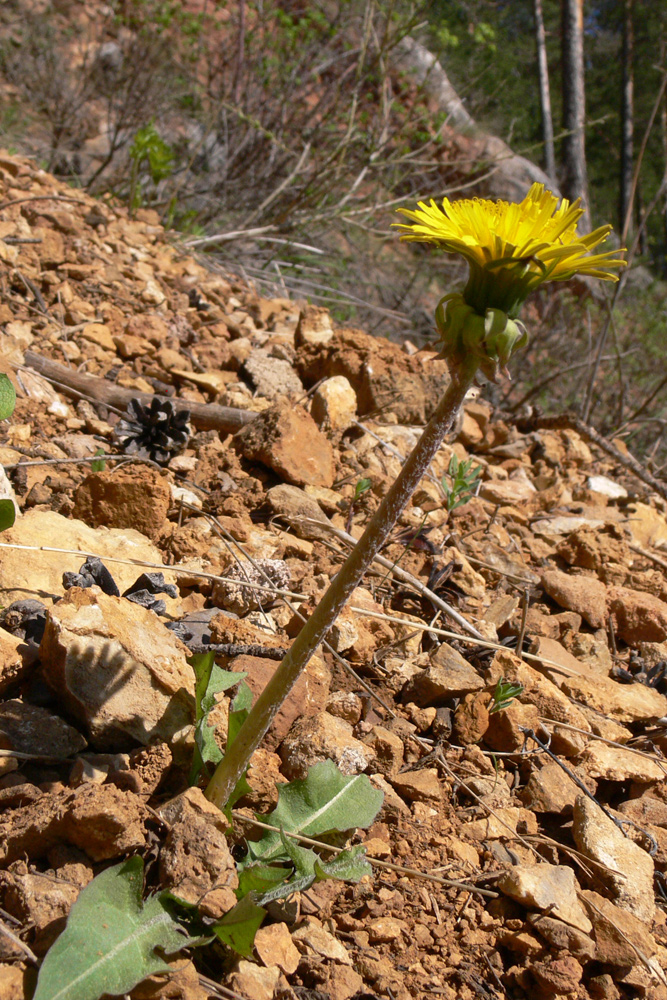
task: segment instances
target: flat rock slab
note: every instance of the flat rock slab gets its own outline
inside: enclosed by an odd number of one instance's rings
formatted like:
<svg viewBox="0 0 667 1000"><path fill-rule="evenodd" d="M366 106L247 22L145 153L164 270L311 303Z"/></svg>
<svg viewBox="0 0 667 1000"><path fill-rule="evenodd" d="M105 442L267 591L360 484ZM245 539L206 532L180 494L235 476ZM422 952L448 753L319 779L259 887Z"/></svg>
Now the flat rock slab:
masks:
<svg viewBox="0 0 667 1000"><path fill-rule="evenodd" d="M44 546L75 550L104 557L115 557L125 560L135 559L162 565L161 553L146 536L131 528L117 529L93 528L78 519L68 519L53 511L29 510L8 530L2 533L2 542L35 547ZM30 598L41 599L59 597L63 594L62 576L65 571L78 572L86 556L54 552L19 549L4 549L0 563L0 600L4 607L15 601ZM108 567L121 592L130 587L142 572L141 567L109 562Z"/></svg>
<svg viewBox="0 0 667 1000"><path fill-rule="evenodd" d="M321 432L308 412L300 407L282 405L273 407L265 411L235 435L236 447L244 457L252 461L258 461L270 468L289 483L299 486L308 485L331 487L335 476L333 448L327 437Z"/></svg>
<svg viewBox="0 0 667 1000"><path fill-rule="evenodd" d="M518 865L503 874L497 883L502 892L526 906L544 911L587 934L592 930L592 925L577 897L579 887L572 869L565 866L539 863L533 865Z"/></svg>

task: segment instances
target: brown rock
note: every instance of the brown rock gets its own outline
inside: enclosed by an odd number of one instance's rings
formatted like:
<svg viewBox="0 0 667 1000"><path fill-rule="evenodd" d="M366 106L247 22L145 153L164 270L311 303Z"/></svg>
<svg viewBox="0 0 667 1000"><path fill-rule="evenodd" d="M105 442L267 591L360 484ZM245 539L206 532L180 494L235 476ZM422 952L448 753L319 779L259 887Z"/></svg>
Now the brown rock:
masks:
<svg viewBox="0 0 667 1000"><path fill-rule="evenodd" d="M44 856L55 843L69 843L81 848L95 861L105 860L142 847L145 841L143 826L147 811L139 797L110 785L101 786L89 783L69 793L58 791L43 794L33 802L6 812L0 819L0 860L5 865L27 854L33 859Z"/></svg>
<svg viewBox="0 0 667 1000"><path fill-rule="evenodd" d="M658 719L667 714L667 697L656 690L640 683L622 684L606 677L597 674L593 678L566 676L559 682L562 692L578 702L583 704L607 717L618 722L632 723L654 718Z"/></svg>
<svg viewBox="0 0 667 1000"><path fill-rule="evenodd" d="M654 862L650 855L622 833L596 802L584 796L579 796L575 803L572 832L576 846L585 856L606 866L604 878L618 906L628 911L641 920L650 921L655 913L655 901L653 892Z"/></svg>
<svg viewBox="0 0 667 1000"><path fill-rule="evenodd" d="M438 777L438 772L436 768L423 768L413 771L406 771L391 778L391 784L400 795L409 802L439 803L442 799L443 789Z"/></svg>
<svg viewBox="0 0 667 1000"><path fill-rule="evenodd" d="M164 974L157 974L146 979L132 990L129 996L132 1000L209 1000L210 992L200 985L198 972L192 961L177 958L168 962L170 972L166 983Z"/></svg>
<svg viewBox="0 0 667 1000"><path fill-rule="evenodd" d="M581 964L573 956L569 955L548 961L532 963L530 969L532 975L540 986L551 993L558 995L574 993L577 989L582 977L583 971Z"/></svg>
<svg viewBox="0 0 667 1000"><path fill-rule="evenodd" d="M329 759L334 761L342 773L348 775L358 774L370 767L374 760L375 755L372 749L353 737L351 725L325 712L321 712L314 716L296 720L278 750L283 762L283 771L290 780L297 778L306 778L309 769L313 764Z"/></svg>
<svg viewBox="0 0 667 1000"><path fill-rule="evenodd" d="M498 888L504 893L525 906L545 911L550 915L566 922L586 934L590 933L592 925L577 897L579 888L572 869L562 865L553 865L545 863L538 863L533 865L518 865L503 874L498 882Z"/></svg>
<svg viewBox="0 0 667 1000"><path fill-rule="evenodd" d="M554 948L560 951L570 951L573 955L589 960L595 956L595 943L589 935L565 922L545 914L530 913L528 917L528 923L539 932L544 939Z"/></svg>
<svg viewBox="0 0 667 1000"><path fill-rule="evenodd" d="M486 682L469 662L457 651L446 643L442 643L430 657L430 661L425 670L416 674L403 690L403 701L413 701L419 707L441 705L450 699L472 692L483 690Z"/></svg>
<svg viewBox="0 0 667 1000"><path fill-rule="evenodd" d="M594 891L584 890L580 895L592 923L595 942L595 959L602 964L623 967L635 965L638 960L636 948L649 958L656 953L656 943L649 931L647 924L629 912Z"/></svg>
<svg viewBox="0 0 667 1000"><path fill-rule="evenodd" d="M317 526L317 522L328 523L328 519L315 499L298 487L287 484L280 484L267 491L266 499L273 513L287 522L298 537L306 539L317 539L323 537L330 537L331 532Z"/></svg>
<svg viewBox="0 0 667 1000"><path fill-rule="evenodd" d="M581 765L591 777L620 782L631 781L647 784L656 781L663 781L665 777L665 770L659 763L642 754L635 753L631 750L609 745L599 741L592 741L584 751L579 760Z"/></svg>
<svg viewBox="0 0 667 1000"><path fill-rule="evenodd" d="M29 925L34 936L31 945L34 951L40 956L44 954L64 928L69 910L79 894L79 887L64 880L59 881L36 873L16 871L4 873L0 883L3 894L3 907L24 926Z"/></svg>
<svg viewBox="0 0 667 1000"><path fill-rule="evenodd" d="M97 587L85 590L73 587L60 602L49 610L40 652L45 678L70 713L86 725L92 744L99 749L117 749L129 740L145 744L157 736L170 743L194 723L194 674L186 659L188 651L151 611L121 598L106 596Z"/></svg>
<svg viewBox="0 0 667 1000"><path fill-rule="evenodd" d="M542 573L542 585L546 593L562 607L580 614L594 628L605 627L607 617L607 588L596 577L572 575L550 568Z"/></svg>
<svg viewBox="0 0 667 1000"><path fill-rule="evenodd" d="M575 783L555 761L550 761L542 767L532 773L520 795L522 801L526 807L540 813L552 813L562 815L570 815L573 810L575 800L581 791ZM580 778L584 777L579 773Z"/></svg>
<svg viewBox="0 0 667 1000"><path fill-rule="evenodd" d="M312 305L305 305L300 313L295 332L295 347L300 347L305 344L316 345L325 345L334 337L334 332L330 313L328 309Z"/></svg>
<svg viewBox="0 0 667 1000"><path fill-rule="evenodd" d="M24 987L24 980L25 972L20 966L14 965L0 964L0 996L1 1000L23 1000L28 995L26 987ZM16 957L23 956L23 952L19 952Z"/></svg>
<svg viewBox="0 0 667 1000"><path fill-rule="evenodd" d="M327 984L327 990L332 1000L348 1000L358 994L363 992L364 983L362 977L353 969L346 965L338 964L334 964L328 970L329 976Z"/></svg>
<svg viewBox="0 0 667 1000"><path fill-rule="evenodd" d="M612 587L609 593L609 609L614 621L616 633L629 645L636 646L641 642L661 642L667 639L667 603L649 593L632 590L624 587Z"/></svg>
<svg viewBox="0 0 667 1000"><path fill-rule="evenodd" d="M297 719L307 716L314 716L323 712L328 698L331 674L321 658L314 655L300 676L287 698L282 704L273 720L271 729L266 738L264 745L273 750L287 735L290 728ZM260 657L240 655L230 661L228 669L247 673L246 681L250 687L254 701L264 689L278 667L278 661Z"/></svg>
<svg viewBox="0 0 667 1000"><path fill-rule="evenodd" d="M467 694L454 713L454 739L462 746L468 746L472 743L478 743L483 737L489 727L489 704L491 697L487 691L482 691L477 694Z"/></svg>
<svg viewBox="0 0 667 1000"><path fill-rule="evenodd" d="M236 900L233 890L239 886L235 863L231 855L225 833L228 825L219 808L206 799L201 789L192 787L160 807L160 814L170 828L160 850L160 881L189 903L197 903L215 887L218 916L235 906ZM224 888L224 897L219 896Z"/></svg>
<svg viewBox="0 0 667 1000"><path fill-rule="evenodd" d="M261 967L252 962L242 960L238 962L237 970L231 974L229 985L236 993L242 995L247 1000L272 1000L280 978L280 970L277 966Z"/></svg>
<svg viewBox="0 0 667 1000"><path fill-rule="evenodd" d="M235 445L245 458L263 463L291 484L332 487L335 475L333 449L328 439L318 428L312 417L302 408L289 405L279 405L266 410L235 435Z"/></svg>
<svg viewBox="0 0 667 1000"><path fill-rule="evenodd" d="M277 966L284 974L289 975L295 972L299 963L300 954L292 940L287 924L283 923L275 923L259 929L256 934L254 945L258 956L265 966Z"/></svg>
<svg viewBox="0 0 667 1000"><path fill-rule="evenodd" d="M23 639L14 636L0 627L0 695L19 681L29 672L31 659L26 655L27 649ZM2 533L5 538L6 533Z"/></svg>
<svg viewBox="0 0 667 1000"><path fill-rule="evenodd" d="M163 530L171 500L171 492L167 478L153 467L135 464L127 468L89 474L77 489L74 496L74 515L93 527L132 528L138 530L151 539L157 539Z"/></svg>
<svg viewBox="0 0 667 1000"><path fill-rule="evenodd" d="M320 956L343 964L352 965L352 960L346 948L336 937L323 927L321 921L312 916L308 916L304 921L292 934L292 939L304 952L308 949Z"/></svg>
<svg viewBox="0 0 667 1000"><path fill-rule="evenodd" d="M540 726L540 719L538 710L534 705L521 703L515 700L502 710L492 713L489 717L489 724L484 737L485 743L493 749L503 752L512 752L522 749L526 741L525 729L531 729L536 733Z"/></svg>
<svg viewBox="0 0 667 1000"><path fill-rule="evenodd" d="M404 750L403 742L397 734L381 726L374 726L369 734L363 741L373 749L376 756L374 766L377 771L387 777L394 776L403 764Z"/></svg>

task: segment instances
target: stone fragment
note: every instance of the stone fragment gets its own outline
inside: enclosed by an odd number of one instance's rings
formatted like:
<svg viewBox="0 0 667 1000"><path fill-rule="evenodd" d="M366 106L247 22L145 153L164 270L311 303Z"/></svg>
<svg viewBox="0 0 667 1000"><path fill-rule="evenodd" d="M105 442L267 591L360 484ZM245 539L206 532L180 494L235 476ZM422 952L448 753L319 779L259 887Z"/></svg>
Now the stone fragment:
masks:
<svg viewBox="0 0 667 1000"><path fill-rule="evenodd" d="M65 880L59 880L36 873L19 871L3 873L0 877L0 890L3 896L3 908L25 926L30 926L32 938L31 946L37 955L43 956L64 928L69 911L79 894L79 887Z"/></svg>
<svg viewBox="0 0 667 1000"><path fill-rule="evenodd" d="M335 475L333 449L327 437L320 431L312 417L299 406L277 405L266 410L235 435L234 440L237 448L246 459L262 462L290 484L332 487Z"/></svg>
<svg viewBox="0 0 667 1000"><path fill-rule="evenodd" d="M540 727L540 717L537 708L531 704L523 704L515 699L505 708L497 712L490 714L488 727L484 736L485 742L488 746L497 751L510 753L521 750L526 742L525 730L529 729L537 733Z"/></svg>
<svg viewBox="0 0 667 1000"><path fill-rule="evenodd" d="M354 726L360 721L363 710L363 703L360 697L353 692L343 691L335 691L330 694L326 707L326 711L332 715L340 718Z"/></svg>
<svg viewBox="0 0 667 1000"><path fill-rule="evenodd" d="M363 741L373 749L376 758L374 764L376 771L389 778L397 773L403 764L404 752L403 740L395 733L381 726L374 726L369 734Z"/></svg>
<svg viewBox="0 0 667 1000"><path fill-rule="evenodd" d="M30 510L3 534L3 541L38 548L42 546L74 550L99 555L103 560L108 557L162 564L161 552L144 535L132 529L91 528L82 521L65 517L52 511ZM78 572L84 560L84 556L55 552L6 549L0 561L0 601L5 607L15 601L35 596L43 600L45 596L61 597L63 592L62 577L65 571ZM130 587L141 573L137 567L111 562L108 566L121 592Z"/></svg>
<svg viewBox="0 0 667 1000"><path fill-rule="evenodd" d="M468 661L452 647L446 643L442 643L430 657L429 664L424 671L416 674L403 690L403 700L413 702L420 707L441 705L452 698L484 689L485 681Z"/></svg>
<svg viewBox="0 0 667 1000"><path fill-rule="evenodd" d="M339 964L334 964L329 968L328 973L327 991L332 1000L349 1000L358 994L363 994L364 981L361 976L350 966Z"/></svg>
<svg viewBox="0 0 667 1000"><path fill-rule="evenodd" d="M641 920L625 909L592 890L584 890L581 894L581 898L592 923L595 942L595 959L602 964L618 967L628 967L636 964L638 960L636 948L650 959L656 952L656 944L645 921Z"/></svg>
<svg viewBox="0 0 667 1000"><path fill-rule="evenodd" d="M140 797L128 792L122 792L113 785L101 785L89 783L65 795L61 790L43 794L33 802L5 812L0 818L0 861L4 866L25 855L34 859L42 857L56 844L68 843L80 848L94 861L106 860L142 848L145 842L144 822L148 812Z"/></svg>
<svg viewBox="0 0 667 1000"><path fill-rule="evenodd" d="M594 957L596 948L595 943L592 938L581 930L563 921L544 914L530 913L527 918L530 925L539 932L552 948L562 951L568 951L577 957L589 960Z"/></svg>
<svg viewBox="0 0 667 1000"><path fill-rule="evenodd" d="M636 502L627 506L627 525L635 543L646 549L654 548L659 549L667 547L667 519L652 506L640 502Z"/></svg>
<svg viewBox="0 0 667 1000"><path fill-rule="evenodd" d="M328 697L331 672L319 656L313 656L273 719L271 728L263 744L273 750L287 735L293 723L302 717L314 716L324 711ZM246 681L251 689L255 701L277 669L279 661L243 654L230 661L228 669L247 673ZM226 739L226 731L220 734Z"/></svg>
<svg viewBox="0 0 667 1000"><path fill-rule="evenodd" d="M509 833L536 834L538 829L536 818L529 809L508 806L495 809L493 815L466 823L462 827L462 832L466 834L469 839L476 841L483 841L507 838Z"/></svg>
<svg viewBox="0 0 667 1000"><path fill-rule="evenodd" d="M642 754L635 753L630 749L625 749L615 746L610 746L600 741L592 741L584 751L579 760L581 765L591 777L620 782L631 781L647 784L654 781L663 781L666 776L665 769L657 762Z"/></svg>
<svg viewBox="0 0 667 1000"><path fill-rule="evenodd" d="M229 980L231 989L237 994L243 996L245 1000L272 1000L280 978L280 969L276 966L263 967L245 960L240 960L236 970L231 975Z"/></svg>
<svg viewBox="0 0 667 1000"><path fill-rule="evenodd" d="M357 403L356 394L348 379L344 376L340 375L325 380L316 390L312 398L310 412L318 427L334 441L338 441L344 432L352 425L357 415Z"/></svg>
<svg viewBox="0 0 667 1000"><path fill-rule="evenodd" d="M304 387L292 366L288 361L275 357L265 350L261 349L253 349L245 361L240 372L247 377L257 394L268 399L275 399L282 396L289 396L298 397L303 395Z"/></svg>
<svg viewBox="0 0 667 1000"><path fill-rule="evenodd" d="M575 802L572 833L577 848L587 857L605 866L604 879L614 896L614 900L618 906L630 912L640 920L650 922L655 914L655 902L653 890L654 863L649 854L624 835L611 819L607 817L598 804L585 796L579 796Z"/></svg>
<svg viewBox="0 0 667 1000"><path fill-rule="evenodd" d="M582 978L583 970L581 964L571 955L531 963L530 972L541 988L554 995L574 994Z"/></svg>
<svg viewBox="0 0 667 1000"><path fill-rule="evenodd" d="M280 484L269 489L266 495L266 499L274 515L279 517L287 522L298 537L313 540L331 536L331 532L324 528L318 527L318 521L328 525L328 519L315 499L298 487L287 484Z"/></svg>
<svg viewBox="0 0 667 1000"><path fill-rule="evenodd" d="M255 936L254 946L258 956L265 966L277 966L284 974L289 975L295 972L299 963L300 954L292 940L287 924L281 922L268 925L259 929Z"/></svg>
<svg viewBox="0 0 667 1000"><path fill-rule="evenodd" d="M369 768L374 761L375 755L372 749L353 737L351 725L325 712L321 712L311 717L297 719L280 746L279 751L283 764L283 771L290 780L306 777L309 769L313 764L326 760L333 760L343 774L350 775L358 774Z"/></svg>
<svg viewBox="0 0 667 1000"><path fill-rule="evenodd" d="M26 676L30 669L32 657L26 655L27 649L23 638L11 634L4 629L0 627L0 695ZM4 550L0 566L7 553L11 554L11 550Z"/></svg>
<svg viewBox="0 0 667 1000"><path fill-rule="evenodd" d="M623 684L601 675L595 675L591 678L567 676L559 680L559 686L564 694L613 720L623 723L639 722L654 718L658 719L667 714L667 697L655 689L639 683Z"/></svg>
<svg viewBox="0 0 667 1000"><path fill-rule="evenodd" d="M560 815L570 815L573 811L575 799L581 791L575 783L563 769L555 761L550 761L542 767L532 773L520 794L520 798L526 807L540 813L552 813Z"/></svg>
<svg viewBox="0 0 667 1000"><path fill-rule="evenodd" d="M479 692L466 695L457 708L454 716L453 729L455 740L459 745L468 746L477 743L483 739L489 726L489 704L492 698L488 692Z"/></svg>
<svg viewBox="0 0 667 1000"><path fill-rule="evenodd" d="M572 869L563 865L554 865L546 863L539 863L532 865L517 865L502 874L497 884L501 891L524 906L544 911L587 934L591 933L592 925L577 897L579 888Z"/></svg>
<svg viewBox="0 0 667 1000"><path fill-rule="evenodd" d="M612 587L609 592L609 609L614 622L616 634L630 646L637 646L641 642L663 642L667 637L667 604L652 594L623 587Z"/></svg>
<svg viewBox="0 0 667 1000"><path fill-rule="evenodd" d="M437 768L422 768L414 771L407 771L394 775L391 779L391 784L400 795L409 802L415 802L438 803L442 801L443 790L438 775Z"/></svg>
<svg viewBox="0 0 667 1000"><path fill-rule="evenodd" d="M102 472L90 473L75 491L73 515L94 528L102 526L119 529L132 528L156 541L163 531L171 499L171 494L168 479L155 468L134 463L129 467Z"/></svg>
<svg viewBox="0 0 667 1000"><path fill-rule="evenodd" d="M562 607L580 614L594 628L606 627L607 614L607 588L596 577L572 575L553 568L542 572L541 582L546 593Z"/></svg>
<svg viewBox="0 0 667 1000"><path fill-rule="evenodd" d="M537 496L537 492L534 486L527 481L510 479L504 480L492 479L481 483L479 494L483 499L495 504L504 505L523 505L529 502Z"/></svg>
<svg viewBox="0 0 667 1000"><path fill-rule="evenodd" d="M347 950L342 943L323 927L321 921L312 916L308 916L304 921L292 934L292 939L304 952L310 949L316 954L328 959L347 965L352 965L352 960Z"/></svg>
<svg viewBox="0 0 667 1000"><path fill-rule="evenodd" d="M404 933L409 935L408 924L403 920L389 916L372 919L365 925L369 935L370 942L374 944L387 943L402 939Z"/></svg>
<svg viewBox="0 0 667 1000"><path fill-rule="evenodd" d="M334 331L331 316L328 309L308 304L304 306L300 313L295 333L295 346L300 347L305 344L316 345L325 345L334 337Z"/></svg>
<svg viewBox="0 0 667 1000"><path fill-rule="evenodd" d="M225 834L228 825L219 808L206 799L201 789L192 787L160 807L160 814L169 828L160 850L160 882L189 903L208 903L207 913L212 916L208 894L215 888L215 915L220 916L235 905L236 899L233 890L238 887L238 876Z"/></svg>
<svg viewBox="0 0 667 1000"><path fill-rule="evenodd" d="M132 1000L209 1000L211 992L200 985L199 975L193 962L182 958L172 958L167 963L170 971L166 983L164 973L154 975L149 977L133 989L129 995Z"/></svg>
<svg viewBox="0 0 667 1000"><path fill-rule="evenodd" d="M598 475L589 476L586 483L589 490L604 495L611 499L617 499L624 498L628 496L627 490L621 485L605 476Z"/></svg>
<svg viewBox="0 0 667 1000"><path fill-rule="evenodd" d="M4 748L27 754L67 757L86 748L86 741L80 733L61 718L41 707L16 699L0 702L0 732L8 742Z"/></svg>
<svg viewBox="0 0 667 1000"><path fill-rule="evenodd" d="M224 573L224 578L215 582L211 595L214 603L221 608L242 616L260 607L271 606L277 598L265 589L255 589L252 585L263 588L274 586L279 590L289 589L291 576L289 567L284 560L276 559L260 558L253 561L234 562Z"/></svg>
<svg viewBox="0 0 667 1000"><path fill-rule="evenodd" d="M25 970L19 965L0 964L0 996L1 1000L23 1000L27 994L24 982ZM23 952L17 948L15 956L17 960L23 957Z"/></svg>
<svg viewBox="0 0 667 1000"><path fill-rule="evenodd" d="M171 744L192 726L194 718L194 674L186 659L188 650L160 621L153 612L121 598L107 596L96 587L84 590L73 587L60 602L49 610L40 652L45 679L72 716L84 724L96 749L122 749L128 742L144 744L157 737Z"/></svg>

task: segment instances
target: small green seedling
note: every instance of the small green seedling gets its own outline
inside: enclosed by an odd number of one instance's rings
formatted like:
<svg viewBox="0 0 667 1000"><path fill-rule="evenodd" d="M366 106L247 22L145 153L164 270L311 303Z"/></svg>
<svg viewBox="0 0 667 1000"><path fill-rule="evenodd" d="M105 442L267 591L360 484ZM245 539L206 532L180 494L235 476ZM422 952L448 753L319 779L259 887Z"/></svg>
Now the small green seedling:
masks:
<svg viewBox="0 0 667 1000"><path fill-rule="evenodd" d="M502 677L498 682L493 693L493 700L488 714L494 714L507 708L515 698L519 696L523 690L523 685L507 681L507 683Z"/></svg>
<svg viewBox="0 0 667 1000"><path fill-rule="evenodd" d="M11 381L5 373L0 374L0 420L8 419L13 413L16 401L16 395L14 387ZM16 508L13 500L8 498L0 499L0 531L8 529L14 524L16 516Z"/></svg>
<svg viewBox="0 0 667 1000"><path fill-rule="evenodd" d="M442 479L441 483L446 499L447 510L451 511L467 503L476 493L482 471L480 466L473 467L471 459L460 461L454 453L450 460L447 474ZM451 484L448 486L447 478Z"/></svg>
<svg viewBox="0 0 667 1000"><path fill-rule="evenodd" d="M102 459L95 461L91 462L91 473L100 473L106 471L106 463L104 459ZM98 448L96 450L95 455L105 455L104 449Z"/></svg>
<svg viewBox="0 0 667 1000"><path fill-rule="evenodd" d="M352 503L354 503L366 492L372 487L372 480L368 478L362 478L357 482Z"/></svg>
<svg viewBox="0 0 667 1000"><path fill-rule="evenodd" d="M129 150L129 155L131 159L130 176L130 190L128 200L130 210L133 214L141 204L141 196L138 189L140 170L146 167L154 185L171 176L173 169L174 154L171 146L162 139L152 121L137 131Z"/></svg>

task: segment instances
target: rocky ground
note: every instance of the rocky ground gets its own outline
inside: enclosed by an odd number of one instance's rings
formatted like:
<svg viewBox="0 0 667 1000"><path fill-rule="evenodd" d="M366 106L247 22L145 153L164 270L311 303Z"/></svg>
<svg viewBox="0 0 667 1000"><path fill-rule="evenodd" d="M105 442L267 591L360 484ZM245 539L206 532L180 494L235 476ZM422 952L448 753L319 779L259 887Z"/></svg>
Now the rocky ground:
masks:
<svg viewBox="0 0 667 1000"><path fill-rule="evenodd" d="M304 614L315 603L410 449L447 376L432 354L333 326L327 311L287 299L268 300L188 256L167 239L153 214L95 202L15 156L0 157L1 367L12 375L19 397L15 414L0 430L5 495L16 495L20 516L2 536L0 648L0 1000L31 997L36 966L60 931L79 890L109 864L135 853L147 859L149 888L169 887L212 917L235 902L225 880L233 866L220 814L188 780L195 679L185 657L214 642L220 664L246 672L254 693L261 689ZM667 744L667 525L665 500L632 471L620 441L604 452L574 429L531 429L493 412L482 397L472 400L374 569L284 707L248 775L252 792L238 803L247 816L275 807L277 783L304 776L311 764L330 757L347 774L366 772L386 798L372 829L359 834L376 866L375 877L355 885L325 881L273 911L257 936L254 962L222 954L176 962L174 976L146 981L130 994L139 998L402 998L666 998ZM121 391L174 398L161 441L127 421ZM482 468L479 494L448 514L439 483L453 454ZM90 457L152 443L152 460L108 460L103 471L91 471ZM520 693L498 712L497 682L520 684ZM228 701L215 708L218 738L225 741ZM80 574L87 553L100 556L116 587L96 563ZM162 570L165 590L149 575Z"/></svg>

